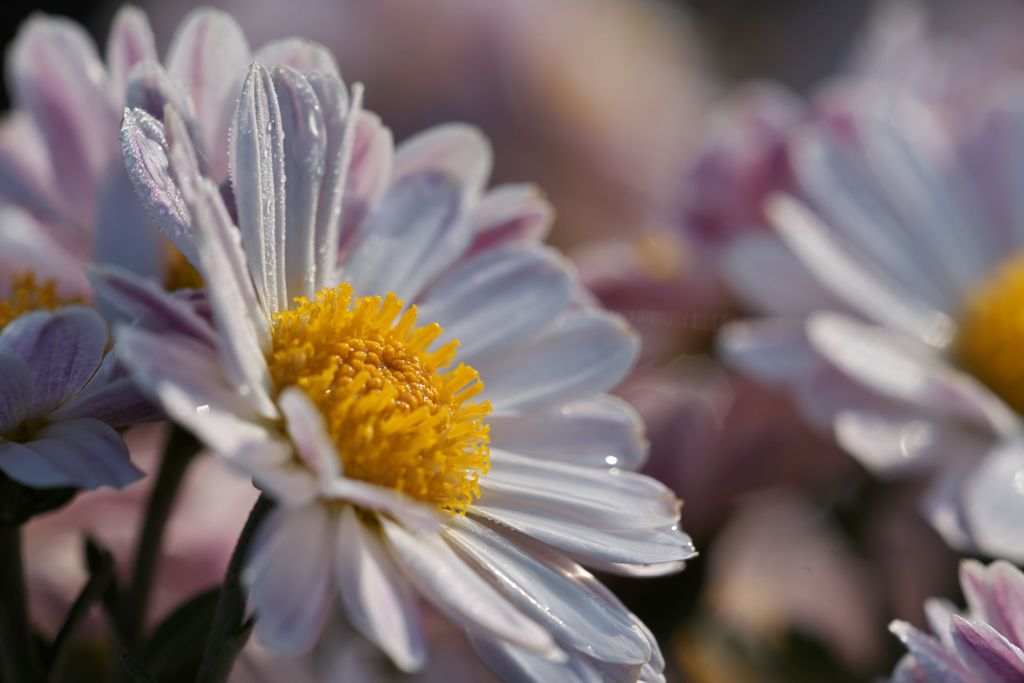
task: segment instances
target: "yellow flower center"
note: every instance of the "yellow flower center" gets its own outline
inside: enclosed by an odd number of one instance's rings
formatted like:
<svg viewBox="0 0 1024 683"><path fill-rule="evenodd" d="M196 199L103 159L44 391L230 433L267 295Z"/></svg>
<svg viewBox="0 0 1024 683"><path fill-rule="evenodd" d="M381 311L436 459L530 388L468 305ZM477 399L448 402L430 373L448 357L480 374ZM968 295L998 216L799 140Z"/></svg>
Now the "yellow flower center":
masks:
<svg viewBox="0 0 1024 683"><path fill-rule="evenodd" d="M962 367L983 382L1017 412L1024 413L1024 257L1017 257L1006 262L992 277L977 288L968 301L960 320L953 348L954 357Z"/></svg>
<svg viewBox="0 0 1024 683"><path fill-rule="evenodd" d="M488 428L484 420L490 412L489 402L470 402L484 388L477 371L463 364L453 367L458 341L452 341L433 352L427 349L443 330L435 323L417 328L415 306L402 313L404 303L395 296L354 298L351 286L345 284L319 292L316 299L297 298L295 309L274 314L269 367L277 390L298 386L320 410L341 459L345 476L392 489L455 514L463 514L479 493L478 480L489 468Z"/></svg>
<svg viewBox="0 0 1024 683"><path fill-rule="evenodd" d="M56 281L51 278L37 283L34 273L28 272L21 275L11 276L9 293L6 299L0 299L0 330L17 317L38 310L51 310L82 302L80 298L74 297L65 297L58 294Z"/></svg>

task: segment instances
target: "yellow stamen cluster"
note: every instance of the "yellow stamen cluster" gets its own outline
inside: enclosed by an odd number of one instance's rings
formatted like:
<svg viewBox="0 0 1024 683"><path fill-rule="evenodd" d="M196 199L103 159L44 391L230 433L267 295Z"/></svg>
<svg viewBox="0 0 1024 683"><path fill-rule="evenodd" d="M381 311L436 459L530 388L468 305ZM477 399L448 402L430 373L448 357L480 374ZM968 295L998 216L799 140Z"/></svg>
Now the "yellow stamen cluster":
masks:
<svg viewBox="0 0 1024 683"><path fill-rule="evenodd" d="M488 428L484 420L491 410L488 402L470 402L484 388L475 369L462 364L452 368L458 342L452 341L433 352L427 349L443 330L435 323L416 328L416 307L403 311L404 303L395 296L354 298L349 284L321 291L314 300L299 298L292 310L274 314L269 368L277 390L297 385L321 411L331 438L340 455L346 476L393 489L455 514L463 514L479 493L478 480L489 468Z"/></svg>
<svg viewBox="0 0 1024 683"><path fill-rule="evenodd" d="M1017 412L1024 413L1024 289L1024 258L1014 258L1006 263L996 274L977 289L968 301L960 320L953 350L956 359L962 367L988 386Z"/></svg>
<svg viewBox="0 0 1024 683"><path fill-rule="evenodd" d="M56 280L50 279L38 282L33 272L28 272L22 275L11 276L9 292L6 298L0 300L0 330L19 316L38 310L51 310L82 302L78 297L65 297L58 294Z"/></svg>

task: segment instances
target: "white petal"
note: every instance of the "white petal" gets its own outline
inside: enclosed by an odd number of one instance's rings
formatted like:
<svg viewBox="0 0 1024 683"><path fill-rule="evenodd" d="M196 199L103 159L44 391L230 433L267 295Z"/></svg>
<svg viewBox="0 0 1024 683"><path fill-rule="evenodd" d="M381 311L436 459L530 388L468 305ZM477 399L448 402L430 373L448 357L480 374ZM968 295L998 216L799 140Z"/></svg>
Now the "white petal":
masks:
<svg viewBox="0 0 1024 683"><path fill-rule="evenodd" d="M8 354L0 354L0 435L16 426L28 415L32 400L32 393L33 377L27 364L19 357Z"/></svg>
<svg viewBox="0 0 1024 683"><path fill-rule="evenodd" d="M470 238L461 193L462 189L454 178L438 172L423 172L409 175L393 183L363 226L352 252L343 265L343 279L351 283L359 295L382 295L394 291L405 301L413 301L425 284L458 258Z"/></svg>
<svg viewBox="0 0 1024 683"><path fill-rule="evenodd" d="M252 64L238 103L231 143L231 177L242 241L256 288L265 309L270 312L287 309L290 303L287 298L284 273L286 189L284 142L281 113L270 71L258 64Z"/></svg>
<svg viewBox="0 0 1024 683"><path fill-rule="evenodd" d="M1014 431L1018 420L1011 411L973 378L950 367L935 351L911 338L882 328L873 327L839 315L819 314L808 320L807 327L808 340L815 349L845 374L873 390L938 415L968 421L981 427L1003 432Z"/></svg>
<svg viewBox="0 0 1024 683"><path fill-rule="evenodd" d="M638 353L639 341L631 329L620 318L593 310L568 313L543 333L510 352L475 364L485 385L483 397L492 401L496 412L521 411L532 407L560 404L609 390L621 381L632 367Z"/></svg>
<svg viewBox="0 0 1024 683"><path fill-rule="evenodd" d="M397 149L394 162L394 179L399 179L408 175L425 172L441 172L457 180L467 196L481 195L490 173L492 164L492 152L486 137L475 127L464 124L445 124L428 129L404 141Z"/></svg>
<svg viewBox="0 0 1024 683"><path fill-rule="evenodd" d="M358 85L354 88L351 99L340 79L320 74L311 74L308 79L318 98L323 117L326 137L325 166L324 177L317 202L315 245L315 291L335 284L339 255L342 207L356 139L356 126L362 106L362 87Z"/></svg>
<svg viewBox="0 0 1024 683"><path fill-rule="evenodd" d="M360 234L365 218L377 204L387 189L391 176L394 147L391 131L382 125L378 116L364 111L354 113L353 149L351 156L351 165L347 173L339 239L339 247L347 253Z"/></svg>
<svg viewBox="0 0 1024 683"><path fill-rule="evenodd" d="M302 390L295 387L287 387L281 393L278 399L278 405L285 418L287 431L293 442L300 458L316 475L321 482L330 482L341 475L341 461L336 449L330 440L321 414Z"/></svg>
<svg viewBox="0 0 1024 683"><path fill-rule="evenodd" d="M284 259L286 302L298 296L313 297L317 280L316 237L318 203L325 171L327 144L325 125L318 98L309 81L293 68L280 66L273 69L272 76L281 118L285 178L284 223L286 227Z"/></svg>
<svg viewBox="0 0 1024 683"><path fill-rule="evenodd" d="M911 298L906 292L901 292L885 281L881 274L868 271L835 243L828 230L809 210L795 200L784 198L777 198L769 202L767 210L773 222L789 245L825 286L829 287L848 304L866 316L929 344L942 345L950 340L954 330L953 323L945 314Z"/></svg>
<svg viewBox="0 0 1024 683"><path fill-rule="evenodd" d="M257 305L250 278L244 267L240 235L231 223L217 187L204 179L200 184L192 209L199 227L199 256L207 292L218 334L217 340L226 375L237 387L238 393L243 396L265 417L275 417L276 413L270 394L272 384L264 352L270 348L269 322L265 314Z"/></svg>
<svg viewBox="0 0 1024 683"><path fill-rule="evenodd" d="M384 513L393 517L404 526L424 532L436 532L441 524L440 514L433 508L391 489L355 479L341 477L329 483L320 490L321 495L330 500L345 501L359 507Z"/></svg>
<svg viewBox="0 0 1024 683"><path fill-rule="evenodd" d="M292 37L272 41L260 47L252 57L252 61L269 67L286 66L291 68L306 76L315 73L339 75L339 71L335 58L329 49L319 43L301 38Z"/></svg>
<svg viewBox="0 0 1024 683"><path fill-rule="evenodd" d="M485 194L476 212L474 229L475 235L470 251L475 253L502 244L513 242L539 243L547 236L554 220L554 209L537 187L527 184L507 184L495 187Z"/></svg>
<svg viewBox="0 0 1024 683"><path fill-rule="evenodd" d="M592 399L583 400L524 414L495 415L488 418L491 443L494 448L543 459L596 467L616 467L626 470L638 470L646 460L648 446L641 417L627 402L612 396L602 395Z"/></svg>
<svg viewBox="0 0 1024 683"><path fill-rule="evenodd" d="M228 153L228 131L239 88L250 59L250 51L241 28L228 14L211 8L199 8L191 11L179 25L172 39L165 62L169 73L188 90L204 134L201 146L210 165L211 178L219 181L226 176Z"/></svg>
<svg viewBox="0 0 1024 683"><path fill-rule="evenodd" d="M259 640L272 650L286 656L303 654L312 648L323 628L333 595L336 522L322 505L315 504L299 508L278 507L266 518L258 531L243 576L257 616L256 633Z"/></svg>
<svg viewBox="0 0 1024 683"><path fill-rule="evenodd" d="M459 360L473 365L477 357L493 355L518 344L544 329L570 304L571 277L568 267L553 251L524 247L512 247L490 250L470 259L441 278L429 291L420 309L420 319L439 323L445 332L435 343L441 345L453 339L459 339Z"/></svg>
<svg viewBox="0 0 1024 683"><path fill-rule="evenodd" d="M728 364L763 381L775 384L787 384L812 372L820 361L807 343L803 319L768 318L764 319L728 323L720 329L717 341L718 351Z"/></svg>
<svg viewBox="0 0 1024 683"><path fill-rule="evenodd" d="M346 507L342 512L335 560L341 597L353 625L366 637L387 653L397 667L406 672L416 671L425 663L426 654L422 630L414 598L406 582L374 534L363 525L352 507Z"/></svg>
<svg viewBox="0 0 1024 683"><path fill-rule="evenodd" d="M290 456L290 448L282 442L267 428L251 404L238 394L225 376L215 351L186 337L154 334L137 328L123 328L118 330L117 338L122 358L142 388L157 399L167 413L192 431L212 449L230 460L244 463L258 456L260 461L283 462Z"/></svg>
<svg viewBox="0 0 1024 683"><path fill-rule="evenodd" d="M378 520L398 563L425 597L457 623L471 629L481 629L493 635L538 652L556 654L557 649L549 633L535 622L524 616L452 551L437 535L413 533L383 517Z"/></svg>
<svg viewBox="0 0 1024 683"><path fill-rule="evenodd" d="M125 5L118 10L112 22L106 48L106 63L110 74L112 90L116 94L122 93L127 82L129 73L136 64L145 61L157 61L158 57L152 29L144 11L131 5Z"/></svg>
<svg viewBox="0 0 1024 683"><path fill-rule="evenodd" d="M468 518L454 519L445 533L455 546L480 565L516 606L551 630L560 644L606 661L641 665L650 659L651 649L644 636L635 631L628 612L620 606L603 601L580 584L576 577L587 572L575 564L568 571L545 563L497 532Z"/></svg>

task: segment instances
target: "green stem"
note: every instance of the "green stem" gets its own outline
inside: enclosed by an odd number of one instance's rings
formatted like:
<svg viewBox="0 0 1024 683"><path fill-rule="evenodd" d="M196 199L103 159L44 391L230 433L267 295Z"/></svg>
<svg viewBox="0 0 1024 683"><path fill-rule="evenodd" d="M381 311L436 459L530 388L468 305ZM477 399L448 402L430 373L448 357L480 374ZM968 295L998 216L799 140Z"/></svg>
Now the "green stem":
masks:
<svg viewBox="0 0 1024 683"><path fill-rule="evenodd" d="M189 466L200 448L198 441L188 432L175 425L168 438L154 487L149 499L141 532L135 554L131 582L128 589L123 622L125 645L134 653L144 642L143 633L167 524L172 513L183 481Z"/></svg>
<svg viewBox="0 0 1024 683"><path fill-rule="evenodd" d="M3 680L8 683L36 683L41 680L39 664L28 617L22 555L21 529L17 526L0 523L0 662L2 666Z"/></svg>
<svg viewBox="0 0 1024 683"><path fill-rule="evenodd" d="M265 496L261 496L255 504L241 533L229 563L220 593L196 681L198 683L225 683L237 658L244 646L252 629L253 621L245 619L246 597L241 580L241 574L248 554L249 548L260 525L274 505Z"/></svg>

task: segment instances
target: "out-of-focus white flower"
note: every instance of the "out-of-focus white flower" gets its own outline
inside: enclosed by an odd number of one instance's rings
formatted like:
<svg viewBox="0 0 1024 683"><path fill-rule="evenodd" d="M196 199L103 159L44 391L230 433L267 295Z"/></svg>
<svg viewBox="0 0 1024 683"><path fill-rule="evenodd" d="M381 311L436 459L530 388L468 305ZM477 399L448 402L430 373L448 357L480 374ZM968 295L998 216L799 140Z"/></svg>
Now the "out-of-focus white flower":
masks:
<svg viewBox="0 0 1024 683"><path fill-rule="evenodd" d="M57 278L65 290L87 297L90 293L83 274L86 263L97 262L116 265L176 288L196 285L194 273L153 226L126 175L117 136L124 107L140 108L160 118L166 104L174 105L193 135L206 173L218 182L226 178L227 133L239 89L251 61L336 72L333 56L317 44L296 38L273 41L252 53L236 21L222 12L206 8L194 10L179 24L162 63L145 13L127 5L119 10L111 26L104 62L86 31L70 20L36 14L24 23L8 50L7 77L13 108L0 125L0 198L6 206L0 212L0 274L31 269L38 275Z"/></svg>
<svg viewBox="0 0 1024 683"><path fill-rule="evenodd" d="M1024 90L1010 85L979 107L973 125L966 129L943 123L918 101L883 88L865 95L848 113L847 131L826 126L808 127L794 141L793 156L800 192L806 203L783 197L770 203L770 212L784 241L820 282L820 288L842 301L842 312L817 311L803 321L791 318L738 324L727 331L723 344L738 364L760 376L790 384L809 415L833 426L840 443L871 469L884 475L911 470L933 472L936 482L927 504L929 518L950 543L1003 556L1024 558L1024 536L1016 521L1024 512L1024 441L1020 439L1023 367L1016 358L1024 333L1018 323L1018 307L1024 303L1023 212L1017 201ZM784 291L778 290L779 310L787 310Z"/></svg>
<svg viewBox="0 0 1024 683"><path fill-rule="evenodd" d="M95 488L102 486L122 487L142 476L129 459L128 451L117 428L151 416L152 411L117 363L117 354L109 351L110 334L106 323L97 312L60 297L53 282L38 282L30 275L12 280L4 298L0 300L0 470L10 478L29 487L45 488L58 487Z"/></svg>
<svg viewBox="0 0 1024 683"><path fill-rule="evenodd" d="M566 263L536 240L547 226L547 208L529 188L505 187L483 194L491 164L487 142L472 128L446 125L410 140L392 153L390 135L372 118L358 116L359 101L330 73L252 66L238 105L230 151L236 228L218 186L202 176L186 125L169 109L166 128L141 110L127 111L123 132L128 168L153 213L183 206L181 229L167 232L206 280L213 325L151 287L108 272L99 284L160 329L124 328L119 337L130 367L170 414L253 479L280 504L261 528L246 573L262 642L278 652L303 652L314 645L337 592L351 623L407 671L421 667L426 655L412 587L465 630L486 662L506 677L553 679L660 680L663 660L649 631L579 564L628 575L653 575L678 570L694 551L679 527L679 504L668 488L632 471L646 456L639 418L624 403L604 394L626 374L636 355L636 339L620 319L574 302L575 280Z"/></svg>
<svg viewBox="0 0 1024 683"><path fill-rule="evenodd" d="M1024 679L1024 577L1018 569L1005 561L997 561L987 567L975 561L964 561L960 568L960 583L969 607L965 614L959 614L954 606L945 601L933 600L927 603L926 608L934 637L923 633L906 622L894 621L889 628L907 645L909 653L899 664L891 679L893 683L1015 683Z"/></svg>

